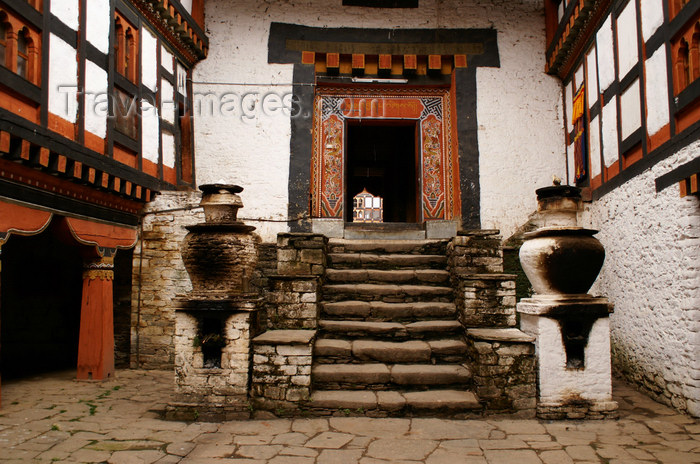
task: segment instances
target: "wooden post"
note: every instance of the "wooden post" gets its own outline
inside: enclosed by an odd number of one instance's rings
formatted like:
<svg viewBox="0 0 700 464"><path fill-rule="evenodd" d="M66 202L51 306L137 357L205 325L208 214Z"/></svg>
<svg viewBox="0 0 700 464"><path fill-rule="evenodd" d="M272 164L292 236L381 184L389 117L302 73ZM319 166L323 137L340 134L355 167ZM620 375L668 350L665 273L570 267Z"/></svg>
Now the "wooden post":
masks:
<svg viewBox="0 0 700 464"><path fill-rule="evenodd" d="M77 380L102 380L112 377L114 373L114 339L113 316L113 280L114 276L113 253L94 259L88 260L85 265L83 276L83 283L77 369Z"/></svg>

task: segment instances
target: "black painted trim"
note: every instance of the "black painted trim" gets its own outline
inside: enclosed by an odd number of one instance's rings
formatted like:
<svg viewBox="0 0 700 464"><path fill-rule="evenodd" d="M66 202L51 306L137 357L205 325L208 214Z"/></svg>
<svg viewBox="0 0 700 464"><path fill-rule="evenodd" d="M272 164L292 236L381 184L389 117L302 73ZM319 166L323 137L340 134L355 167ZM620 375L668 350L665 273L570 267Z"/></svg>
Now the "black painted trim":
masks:
<svg viewBox="0 0 700 464"><path fill-rule="evenodd" d="M25 0L15 0L9 3L5 1L0 1L0 5L4 8L14 11L19 16L29 22L32 26L40 31L44 29L44 24L42 14L33 7Z"/></svg>
<svg viewBox="0 0 700 464"><path fill-rule="evenodd" d="M419 44L442 43L482 43L484 53L468 55L467 60L470 67L481 66L496 67L500 66L497 44L497 31L493 29L367 29L351 28L321 28L273 22L270 27L270 32L268 46L268 63L286 64L297 63L301 61L301 51L289 50L285 47L287 40L302 40L328 42L394 43L415 43Z"/></svg>
<svg viewBox="0 0 700 464"><path fill-rule="evenodd" d="M637 43L637 52L638 62L634 67L637 71L637 76L639 80L639 89L640 119L641 123L640 128L640 134L642 153L642 157L646 156L648 151L647 142L647 120L646 113L647 109L646 100L646 75L644 72L644 50L642 16L642 12L641 3L637 1L635 5L636 17Z"/></svg>
<svg viewBox="0 0 700 464"><path fill-rule="evenodd" d="M649 59L658 49L659 47L663 46L667 38L668 27L667 23L664 22L654 33L647 41L645 46L646 54L645 59Z"/></svg>
<svg viewBox="0 0 700 464"><path fill-rule="evenodd" d="M41 60L41 81L43 84L41 87L41 93L40 122L41 126L46 127L48 123L49 86L48 84L49 80L50 38L50 33L45 32L50 29L50 16L48 13L50 10L50 0L43 0L43 9L44 13L43 18L42 49Z"/></svg>
<svg viewBox="0 0 700 464"><path fill-rule="evenodd" d="M615 96L619 94L619 87L620 87L619 83L616 78L610 85L603 93L603 98L606 105L607 107L607 103Z"/></svg>
<svg viewBox="0 0 700 464"><path fill-rule="evenodd" d="M100 51L93 45L86 40L86 58L96 64L104 70L108 71L109 66L108 55Z"/></svg>
<svg viewBox="0 0 700 464"><path fill-rule="evenodd" d="M625 139L620 142L620 147L619 152L624 155L626 153L632 148L640 143L643 139L642 135L644 131L643 127L640 127L637 129Z"/></svg>
<svg viewBox="0 0 700 464"><path fill-rule="evenodd" d="M653 151L647 156L623 170L619 174L603 184L592 192L592 199L596 201L638 175L650 168L657 163L671 156L688 145L700 139L700 122L697 122L681 133L675 136L658 148Z"/></svg>
<svg viewBox="0 0 700 464"><path fill-rule="evenodd" d="M686 109L687 107L700 98L700 79L696 79L682 91L678 95L675 100L675 112L677 113L682 111Z"/></svg>
<svg viewBox="0 0 700 464"><path fill-rule="evenodd" d="M124 76L119 73L115 72L114 81L115 85L124 91L134 96L138 96L139 91L139 87Z"/></svg>
<svg viewBox="0 0 700 464"><path fill-rule="evenodd" d="M109 0L110 4L109 42L107 59L108 91L111 95L114 91L115 81L115 63L114 57L115 23L114 19L115 15L115 0ZM106 143L106 154L113 159L114 134L115 130L115 118L107 118ZM115 114L116 109L112 98L108 98L108 114L111 115ZM138 165L139 170L142 167Z"/></svg>
<svg viewBox="0 0 700 464"><path fill-rule="evenodd" d="M73 47L77 49L78 41L78 32L72 29L66 25L58 18L52 14L49 13L48 16L50 16L50 32L58 37Z"/></svg>
<svg viewBox="0 0 700 464"><path fill-rule="evenodd" d="M116 129L113 133L113 141L118 144L135 152L140 152L138 140L132 138Z"/></svg>
<svg viewBox="0 0 700 464"><path fill-rule="evenodd" d="M600 99L598 99L595 104L590 107L589 114L589 121L599 116L601 112Z"/></svg>
<svg viewBox="0 0 700 464"><path fill-rule="evenodd" d="M669 37L671 38L678 34L694 16L700 12L700 2L696 1L691 1L686 4L671 21L669 25Z"/></svg>
<svg viewBox="0 0 700 464"><path fill-rule="evenodd" d="M37 104L41 104L42 100L42 89L3 66L0 66L0 82L23 96Z"/></svg>
<svg viewBox="0 0 700 464"><path fill-rule="evenodd" d="M463 68L455 70L456 106L458 141L459 169L460 180L462 227L466 229L472 228L477 229L481 227L480 212L479 150L478 145L477 95L476 72L475 68Z"/></svg>
<svg viewBox="0 0 700 464"><path fill-rule="evenodd" d="M78 92L77 139L79 143L84 144L85 138L85 107L86 71L87 39L86 35L87 15L87 0L79 0L79 20L78 43L77 51L78 53L78 89L83 91Z"/></svg>
<svg viewBox="0 0 700 464"><path fill-rule="evenodd" d="M151 176L125 165L115 162L101 154L93 151L74 141L64 138L49 130L33 123L4 109L0 108L0 130L5 131L40 146L48 148L52 151L94 168L155 191L168 189L169 184L161 182Z"/></svg>
<svg viewBox="0 0 700 464"><path fill-rule="evenodd" d="M700 172L700 156L697 156L695 159L678 167L667 173L655 179L656 192L660 192L665 189L691 176Z"/></svg>
<svg viewBox="0 0 700 464"><path fill-rule="evenodd" d="M139 222L139 216L95 205L90 203L84 202L68 197L62 196L42 190L0 179L0 200L4 197L39 206L49 209L59 214L66 213L98 219L125 225L136 226Z"/></svg>
<svg viewBox="0 0 700 464"><path fill-rule="evenodd" d="M117 0L115 4L115 9L130 22L134 27L139 27L139 17L138 13L134 10L123 0Z"/></svg>
<svg viewBox="0 0 700 464"><path fill-rule="evenodd" d="M291 124L290 155L288 190L288 218L310 217L310 204L311 194L310 187L311 161L313 149L312 142L314 87L306 84L313 84L315 77L314 65L294 64L293 79L293 115L290 119ZM295 232L309 232L311 228L310 220L301 220L290 223L290 231Z"/></svg>
<svg viewBox="0 0 700 464"><path fill-rule="evenodd" d="M619 85L619 90L620 94L624 93L627 89L635 80L639 78L640 73L639 72L639 63L634 65L630 71L620 80Z"/></svg>

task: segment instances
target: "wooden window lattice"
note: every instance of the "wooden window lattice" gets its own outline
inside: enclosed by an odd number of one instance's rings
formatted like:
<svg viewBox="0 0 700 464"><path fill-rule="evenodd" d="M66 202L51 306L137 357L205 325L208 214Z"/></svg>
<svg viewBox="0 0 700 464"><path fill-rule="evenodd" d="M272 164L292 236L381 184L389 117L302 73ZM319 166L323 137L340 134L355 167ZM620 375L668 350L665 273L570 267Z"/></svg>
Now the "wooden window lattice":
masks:
<svg viewBox="0 0 700 464"><path fill-rule="evenodd" d="M353 198L353 222L366 223L379 223L383 222L383 198L375 196L363 189L364 190Z"/></svg>

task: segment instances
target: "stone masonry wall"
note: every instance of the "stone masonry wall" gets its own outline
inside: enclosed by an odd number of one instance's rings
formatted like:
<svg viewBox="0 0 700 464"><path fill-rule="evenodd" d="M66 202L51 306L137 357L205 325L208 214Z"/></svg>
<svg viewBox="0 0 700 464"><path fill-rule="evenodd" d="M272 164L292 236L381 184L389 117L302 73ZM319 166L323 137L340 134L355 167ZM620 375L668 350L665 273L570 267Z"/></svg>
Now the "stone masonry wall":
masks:
<svg viewBox="0 0 700 464"><path fill-rule="evenodd" d="M298 413L299 403L309 400L311 385L311 372L313 341L316 332L312 330L273 330L265 333L253 340L253 366L251 395L256 408L272 411L279 415Z"/></svg>
<svg viewBox="0 0 700 464"><path fill-rule="evenodd" d="M536 413L537 393L536 363L534 339L516 329L467 329L467 342L469 354L474 363L472 370L477 396L486 403L486 410L490 413L514 413L520 417L534 417Z"/></svg>
<svg viewBox="0 0 700 464"><path fill-rule="evenodd" d="M656 193L654 179L695 158L700 148L699 140L595 201L584 212L582 225L601 230L597 236L606 249L606 260L600 275L591 293L607 296L616 307L610 318L613 369L657 399L691 415L700 416L700 302L700 201L697 196L680 197L678 184Z"/></svg>
<svg viewBox="0 0 700 464"><path fill-rule="evenodd" d="M203 222L204 217L202 209L186 209L198 207L201 196L196 192L164 192L146 206L141 237L134 250L133 261L131 311L131 368L164 369L172 368L174 361L173 340L175 325L172 299L177 294L181 294L191 290L191 284L180 254L180 245L188 231L183 226Z"/></svg>

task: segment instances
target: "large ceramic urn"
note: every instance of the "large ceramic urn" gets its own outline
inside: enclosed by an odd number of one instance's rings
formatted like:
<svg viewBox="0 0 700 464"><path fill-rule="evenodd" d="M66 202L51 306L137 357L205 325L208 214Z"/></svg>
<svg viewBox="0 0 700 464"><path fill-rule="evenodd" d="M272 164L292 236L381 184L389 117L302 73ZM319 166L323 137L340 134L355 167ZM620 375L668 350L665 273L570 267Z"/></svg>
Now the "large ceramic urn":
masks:
<svg viewBox="0 0 700 464"><path fill-rule="evenodd" d="M520 250L520 262L537 295L561 295L586 294L596 279L604 262L605 252L600 242L593 236L597 231L577 226L577 215L581 201L580 188L556 185L537 190L538 211L543 226L531 233L525 234L525 241Z"/></svg>
<svg viewBox="0 0 700 464"><path fill-rule="evenodd" d="M249 292L249 282L253 274L257 260L256 244L258 239L252 232L256 227L247 225L237 219L237 212L243 205L239 194L244 189L238 185L216 184L200 185L203 195L201 204L205 214L205 222L186 227L189 231L181 247L181 252L185 266L193 286L191 296L204 295L208 298L227 297Z"/></svg>

